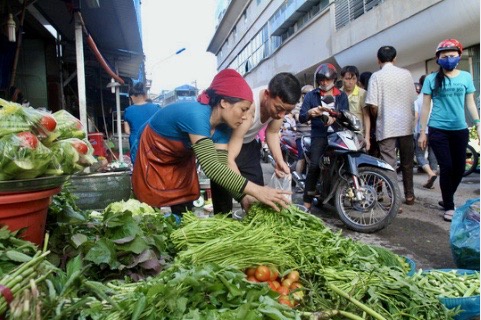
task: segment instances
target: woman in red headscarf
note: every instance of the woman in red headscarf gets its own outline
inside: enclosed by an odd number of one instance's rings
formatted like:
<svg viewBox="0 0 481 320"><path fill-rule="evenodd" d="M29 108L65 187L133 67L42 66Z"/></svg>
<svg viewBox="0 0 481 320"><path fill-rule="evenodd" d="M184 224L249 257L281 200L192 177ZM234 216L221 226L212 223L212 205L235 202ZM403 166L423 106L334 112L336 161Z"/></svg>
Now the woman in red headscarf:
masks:
<svg viewBox="0 0 481 320"><path fill-rule="evenodd" d="M231 69L224 69L216 75L208 89L199 96L198 101L182 101L167 106L158 111L146 125L141 135L132 177L133 191L138 199L154 207L171 206L172 212L178 214L192 209L192 201L199 197L200 189L195 164L196 157L208 178L240 197L246 193L277 210L279 205L286 207L288 203L284 194L287 192L253 184L227 167L227 146L232 129L238 127L246 119L253 100L252 90L240 74Z"/></svg>

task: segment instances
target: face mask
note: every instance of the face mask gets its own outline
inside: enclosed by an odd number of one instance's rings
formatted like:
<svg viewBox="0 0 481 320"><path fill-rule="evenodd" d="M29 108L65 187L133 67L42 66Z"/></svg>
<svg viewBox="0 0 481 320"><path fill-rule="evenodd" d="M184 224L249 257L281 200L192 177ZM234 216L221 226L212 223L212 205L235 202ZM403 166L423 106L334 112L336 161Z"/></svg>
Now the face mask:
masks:
<svg viewBox="0 0 481 320"><path fill-rule="evenodd" d="M446 57L437 59L437 63L444 69L450 71L452 71L457 66L460 61L460 56L456 56L458 57Z"/></svg>
<svg viewBox="0 0 481 320"><path fill-rule="evenodd" d="M327 91L331 90L334 86L334 83L331 84L327 86L324 86L320 85L319 88L323 91Z"/></svg>

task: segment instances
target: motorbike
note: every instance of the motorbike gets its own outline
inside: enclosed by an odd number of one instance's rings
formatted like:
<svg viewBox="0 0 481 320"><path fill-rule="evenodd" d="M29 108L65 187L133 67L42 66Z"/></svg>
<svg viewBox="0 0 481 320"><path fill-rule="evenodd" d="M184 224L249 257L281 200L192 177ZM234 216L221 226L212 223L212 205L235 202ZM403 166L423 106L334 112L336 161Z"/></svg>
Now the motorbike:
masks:
<svg viewBox="0 0 481 320"><path fill-rule="evenodd" d="M465 171L463 175L464 178L474 172L478 172L479 174L479 165L480 147L477 139L470 139L470 140L467 146L466 153L466 158Z"/></svg>
<svg viewBox="0 0 481 320"><path fill-rule="evenodd" d="M289 130L282 130L280 134L280 145L283 158L289 167L292 177L292 186L297 186L300 192L304 192L305 182L305 177L306 179L305 171L300 175L296 172L296 168L298 159L298 152L296 140L296 132Z"/></svg>
<svg viewBox="0 0 481 320"><path fill-rule="evenodd" d="M333 202L340 220L350 229L358 232L369 233L378 231L389 225L397 215L401 202L401 195L394 168L384 161L366 154L364 150L363 139L360 133L360 121L356 116L348 111L328 110L329 115L335 118L341 129L328 135L328 146L319 164L321 171L316 190L316 197L320 206L329 202ZM302 136L302 143L303 149L308 166L310 161L310 136Z"/></svg>

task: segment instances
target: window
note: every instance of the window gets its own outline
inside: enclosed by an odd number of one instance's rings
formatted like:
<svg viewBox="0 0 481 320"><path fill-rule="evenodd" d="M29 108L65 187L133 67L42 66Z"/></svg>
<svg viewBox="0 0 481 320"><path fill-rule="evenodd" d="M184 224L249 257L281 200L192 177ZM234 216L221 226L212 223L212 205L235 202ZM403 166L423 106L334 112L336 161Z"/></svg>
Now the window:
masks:
<svg viewBox="0 0 481 320"><path fill-rule="evenodd" d="M362 15L376 6L384 2L386 0L335 0L335 17L336 29L339 29L346 25L351 21L356 19Z"/></svg>

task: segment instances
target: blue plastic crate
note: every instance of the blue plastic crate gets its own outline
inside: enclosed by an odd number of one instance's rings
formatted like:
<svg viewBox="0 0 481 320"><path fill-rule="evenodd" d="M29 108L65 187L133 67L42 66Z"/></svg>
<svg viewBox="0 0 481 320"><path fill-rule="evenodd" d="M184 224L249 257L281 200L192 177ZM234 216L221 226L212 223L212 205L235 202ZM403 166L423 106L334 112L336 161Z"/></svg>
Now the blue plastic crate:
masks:
<svg viewBox="0 0 481 320"><path fill-rule="evenodd" d="M439 298L440 301L446 308L451 309L458 307L463 311L454 318L456 320L470 320L474 318L479 318L480 314L480 295L476 296L467 297L451 298ZM458 274L462 275L469 274L473 274L478 271L473 270L461 269L432 269L432 270L423 271L427 273L431 271L449 272L455 270Z"/></svg>
<svg viewBox="0 0 481 320"><path fill-rule="evenodd" d="M404 256L405 261L409 264L410 268L408 272L407 273L408 276L413 276L415 274L416 270L416 263L411 259Z"/></svg>

